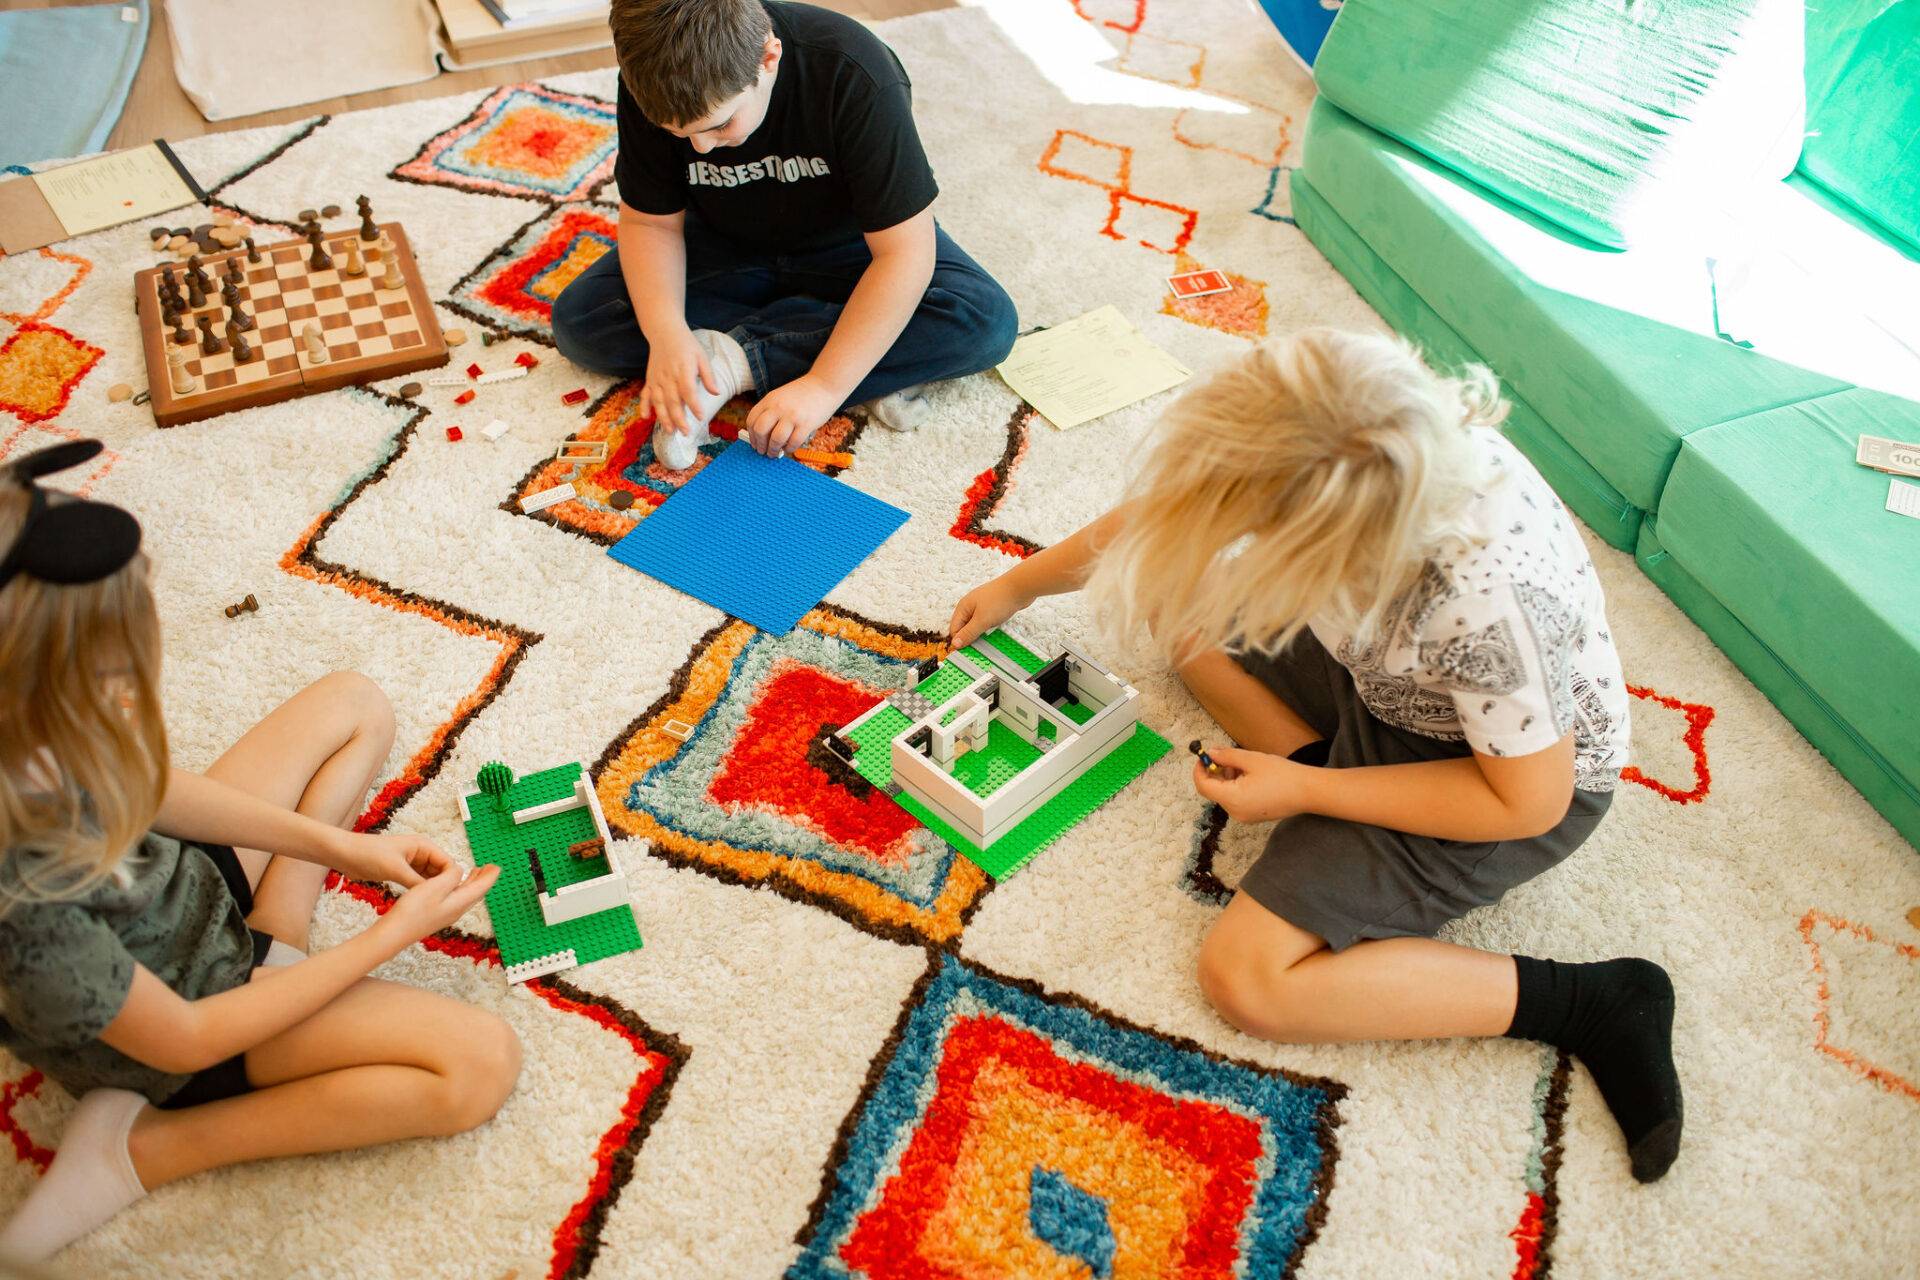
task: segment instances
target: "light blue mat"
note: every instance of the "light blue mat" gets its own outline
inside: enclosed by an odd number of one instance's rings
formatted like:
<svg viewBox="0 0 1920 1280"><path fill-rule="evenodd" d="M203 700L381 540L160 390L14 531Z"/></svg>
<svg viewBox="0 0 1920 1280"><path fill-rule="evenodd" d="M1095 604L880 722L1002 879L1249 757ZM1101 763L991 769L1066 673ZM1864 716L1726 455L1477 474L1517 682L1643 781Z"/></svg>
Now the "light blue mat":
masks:
<svg viewBox="0 0 1920 1280"><path fill-rule="evenodd" d="M145 48L149 30L148 0L0 13L0 121L0 165L24 164L102 151L122 111ZM136 21L125 20L123 9L137 14Z"/></svg>

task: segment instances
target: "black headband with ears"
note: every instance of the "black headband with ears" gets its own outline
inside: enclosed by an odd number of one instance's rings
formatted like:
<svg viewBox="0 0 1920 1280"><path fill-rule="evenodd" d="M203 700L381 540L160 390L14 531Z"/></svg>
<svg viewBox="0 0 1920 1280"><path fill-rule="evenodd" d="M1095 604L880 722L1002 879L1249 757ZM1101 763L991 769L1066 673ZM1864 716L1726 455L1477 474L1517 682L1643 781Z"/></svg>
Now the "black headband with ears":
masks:
<svg viewBox="0 0 1920 1280"><path fill-rule="evenodd" d="M31 493L29 512L16 540L0 562L0 590L21 573L52 584L71 585L103 580L126 565L138 551L141 539L140 523L128 512L114 505L62 494L58 502L50 502L48 492L35 483L41 477L72 468L98 455L104 447L99 440L83 440L51 446L26 455L0 471L0 482L11 481Z"/></svg>

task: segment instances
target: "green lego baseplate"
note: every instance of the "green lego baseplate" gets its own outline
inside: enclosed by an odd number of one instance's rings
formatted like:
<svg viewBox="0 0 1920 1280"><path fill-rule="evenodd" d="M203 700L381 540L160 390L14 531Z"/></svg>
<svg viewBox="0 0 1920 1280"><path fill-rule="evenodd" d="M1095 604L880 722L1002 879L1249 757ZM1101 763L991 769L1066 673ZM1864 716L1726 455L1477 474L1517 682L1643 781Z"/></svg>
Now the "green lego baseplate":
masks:
<svg viewBox="0 0 1920 1280"><path fill-rule="evenodd" d="M895 802L998 880L1005 879L1101 806L1170 750L1170 741L1140 723L1129 737L984 851L908 793L893 795ZM892 784L890 741L913 722L893 706L884 706L846 736L855 746L854 770L883 790ZM996 722L991 726L988 749L959 757L953 775L976 794L985 796L1023 767L1002 739L1011 739L1030 761L1039 757L1038 751ZM972 678L948 660L914 688L937 704L966 688ZM996 630L981 639L1029 672L1038 671L1045 662L1010 637ZM961 651L978 669L993 670L986 658L971 645ZM1077 703L1067 704L1083 714L1071 717L1080 723L1091 717L1091 711Z"/></svg>
<svg viewBox="0 0 1920 1280"><path fill-rule="evenodd" d="M644 944L630 903L556 925L548 925L541 911L526 852L534 848L550 891L604 875L611 869L606 855L580 859L568 851L572 845L600 837L591 812L582 806L523 823L514 823L512 812L571 796L584 767L575 761L517 779L498 801L478 791L467 792L465 829L475 865L499 865L500 876L485 898L501 958L511 980L520 980L521 969L555 970L536 963L571 949L577 965L637 950Z"/></svg>

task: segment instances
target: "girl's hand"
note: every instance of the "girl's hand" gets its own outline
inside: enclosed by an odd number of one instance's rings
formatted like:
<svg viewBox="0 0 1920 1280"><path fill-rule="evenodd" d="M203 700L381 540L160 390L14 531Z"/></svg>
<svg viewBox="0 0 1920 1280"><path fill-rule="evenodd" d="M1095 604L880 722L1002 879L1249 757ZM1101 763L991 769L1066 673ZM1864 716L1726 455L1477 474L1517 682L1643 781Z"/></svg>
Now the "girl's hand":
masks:
<svg viewBox="0 0 1920 1280"><path fill-rule="evenodd" d="M342 832L328 860L329 864L349 877L372 882L391 882L410 888L457 865L446 853L430 840L416 835L387 833L373 834Z"/></svg>
<svg viewBox="0 0 1920 1280"><path fill-rule="evenodd" d="M403 936L408 944L434 934L458 921L492 886L498 877L499 867L490 864L480 867L462 880L463 869L450 861L441 871L404 892L382 918L382 923Z"/></svg>
<svg viewBox="0 0 1920 1280"><path fill-rule="evenodd" d="M950 648L955 649L963 648L1032 603L1032 597L1024 595L1007 585L1006 574L972 590L959 601L952 615L949 626Z"/></svg>
<svg viewBox="0 0 1920 1280"><path fill-rule="evenodd" d="M1313 769L1278 756L1226 746L1208 748L1209 757L1227 772L1210 775L1196 758L1192 769L1195 789L1204 798L1220 805L1234 821L1248 822L1270 821L1308 811L1306 784Z"/></svg>

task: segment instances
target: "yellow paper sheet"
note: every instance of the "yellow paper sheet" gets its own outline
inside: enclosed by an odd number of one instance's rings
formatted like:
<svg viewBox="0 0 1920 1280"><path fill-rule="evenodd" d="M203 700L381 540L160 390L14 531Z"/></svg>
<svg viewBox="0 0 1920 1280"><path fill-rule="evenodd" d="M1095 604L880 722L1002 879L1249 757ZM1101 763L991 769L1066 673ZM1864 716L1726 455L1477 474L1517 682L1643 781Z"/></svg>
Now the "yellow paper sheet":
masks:
<svg viewBox="0 0 1920 1280"><path fill-rule="evenodd" d="M1059 429L1072 428L1182 383L1191 375L1189 370L1150 342L1110 303L1090 313L1018 339L1011 354L997 369L1009 386Z"/></svg>
<svg viewBox="0 0 1920 1280"><path fill-rule="evenodd" d="M76 236L193 203L198 199L156 144L130 149L36 174L33 179L69 236Z"/></svg>

